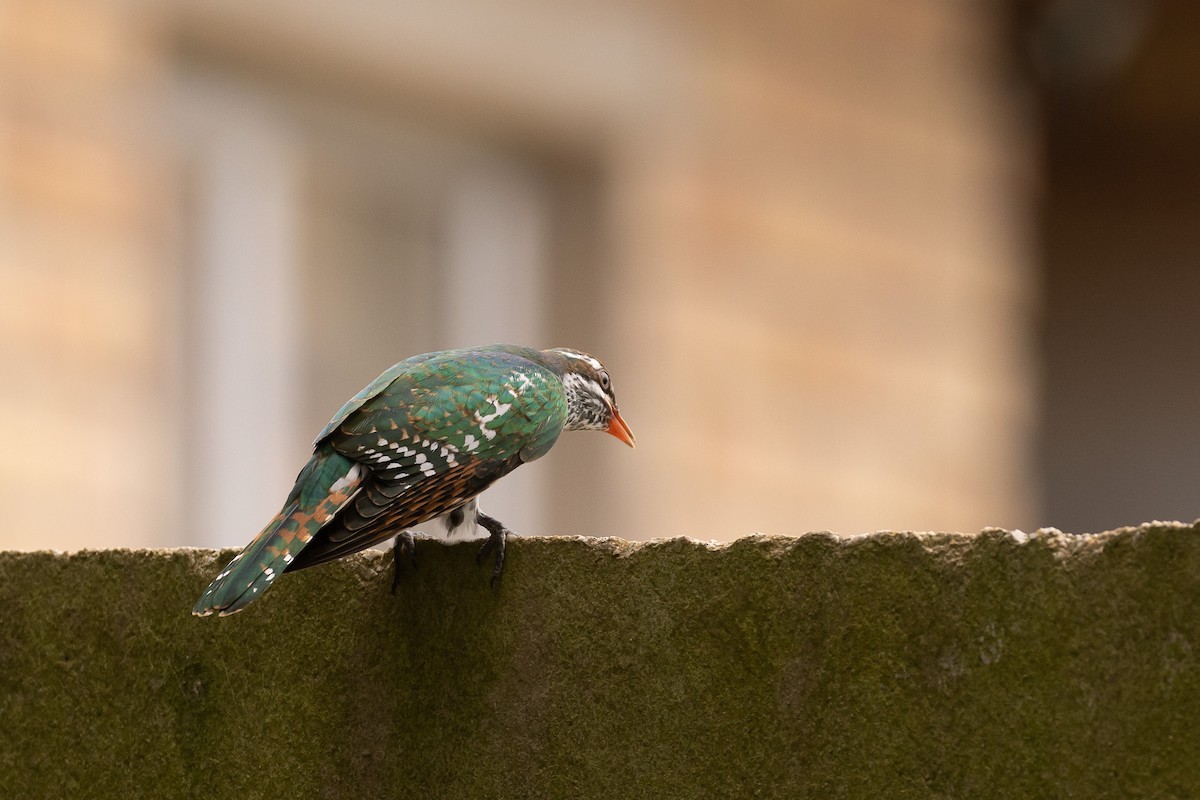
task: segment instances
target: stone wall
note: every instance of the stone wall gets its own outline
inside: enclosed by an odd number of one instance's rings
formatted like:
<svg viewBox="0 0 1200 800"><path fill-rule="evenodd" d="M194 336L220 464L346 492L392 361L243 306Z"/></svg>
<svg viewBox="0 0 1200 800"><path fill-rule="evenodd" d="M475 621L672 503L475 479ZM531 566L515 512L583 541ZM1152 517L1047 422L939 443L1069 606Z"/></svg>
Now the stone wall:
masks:
<svg viewBox="0 0 1200 800"><path fill-rule="evenodd" d="M267 596L231 618L192 618L190 605L232 551L188 550L0 553L0 793L7 797L313 798L1050 797L1179 797L1200 794L1200 676L1200 528L1160 523L1093 536L987 531L980 535L878 534L845 541L821 533L797 538L751 537L720 548L680 539L635 545L618 539L514 538L507 571L495 592L469 546L420 541L418 570L406 570L396 596L389 593L391 556L376 551L283 578Z"/></svg>

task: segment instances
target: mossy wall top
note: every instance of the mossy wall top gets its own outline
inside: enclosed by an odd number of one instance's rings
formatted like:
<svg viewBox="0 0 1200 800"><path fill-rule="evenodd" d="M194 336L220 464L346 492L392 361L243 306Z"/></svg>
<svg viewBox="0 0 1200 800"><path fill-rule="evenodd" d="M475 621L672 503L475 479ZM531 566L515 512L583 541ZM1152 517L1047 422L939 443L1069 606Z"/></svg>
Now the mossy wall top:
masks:
<svg viewBox="0 0 1200 800"><path fill-rule="evenodd" d="M282 578L265 597L230 618L193 618L190 605L232 552L189 550L0 554L0 797L22 798L107 797L202 798L739 798L1200 797L1200 532L1194 526L1156 524L1095 536L878 534L857 539L752 537L718 549L682 539L635 545L617 540L513 538L503 581L489 591L487 567L475 567L473 546L419 542L419 570L405 572L395 596L389 592L391 555L372 552Z"/></svg>

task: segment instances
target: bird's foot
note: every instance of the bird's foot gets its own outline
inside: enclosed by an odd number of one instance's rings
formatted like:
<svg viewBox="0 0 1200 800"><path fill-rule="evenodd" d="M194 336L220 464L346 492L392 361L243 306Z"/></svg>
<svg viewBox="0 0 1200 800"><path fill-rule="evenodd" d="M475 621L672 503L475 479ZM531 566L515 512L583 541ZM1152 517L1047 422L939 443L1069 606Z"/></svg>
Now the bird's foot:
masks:
<svg viewBox="0 0 1200 800"><path fill-rule="evenodd" d="M412 532L405 530L394 539L393 556L393 576L390 593L395 594L400 581L400 565L402 557L411 564L413 570L417 570L417 565L415 541Z"/></svg>
<svg viewBox="0 0 1200 800"><path fill-rule="evenodd" d="M501 576L504 564L506 537L510 532L499 520L477 511L476 518L477 523L486 529L490 535L477 554L476 563L480 563L494 551L494 564L489 584L493 588Z"/></svg>

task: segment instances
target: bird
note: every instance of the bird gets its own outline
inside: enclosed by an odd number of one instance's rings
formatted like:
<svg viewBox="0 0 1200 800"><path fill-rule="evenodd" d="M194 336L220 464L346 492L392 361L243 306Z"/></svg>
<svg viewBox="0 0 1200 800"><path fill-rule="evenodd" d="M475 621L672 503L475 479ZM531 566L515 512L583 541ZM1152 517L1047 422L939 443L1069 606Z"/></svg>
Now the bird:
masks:
<svg viewBox="0 0 1200 800"><path fill-rule="evenodd" d="M601 430L634 447L636 438L620 414L608 370L592 355L569 348L538 349L519 345L497 344L419 354L394 364L343 405L315 439L311 459L303 466L279 513L216 576L192 609L196 616L235 614L264 593L280 575L325 563L395 538L392 592L396 589L402 557L412 558L416 547L409 528L437 518L449 533L469 522L489 533L476 561L495 553L490 584L494 587L502 572L508 528L479 509L478 496L501 476L548 453L564 430Z"/></svg>

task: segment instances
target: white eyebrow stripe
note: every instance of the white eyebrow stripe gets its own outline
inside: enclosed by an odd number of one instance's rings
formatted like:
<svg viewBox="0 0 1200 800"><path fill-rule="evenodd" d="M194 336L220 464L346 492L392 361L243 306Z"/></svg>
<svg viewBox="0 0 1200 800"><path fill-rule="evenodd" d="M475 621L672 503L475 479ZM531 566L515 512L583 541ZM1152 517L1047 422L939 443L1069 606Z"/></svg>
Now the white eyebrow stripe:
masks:
<svg viewBox="0 0 1200 800"><path fill-rule="evenodd" d="M566 357L586 362L596 370L600 370L604 368L599 361L593 357L587 355L576 351L563 349L559 351Z"/></svg>

